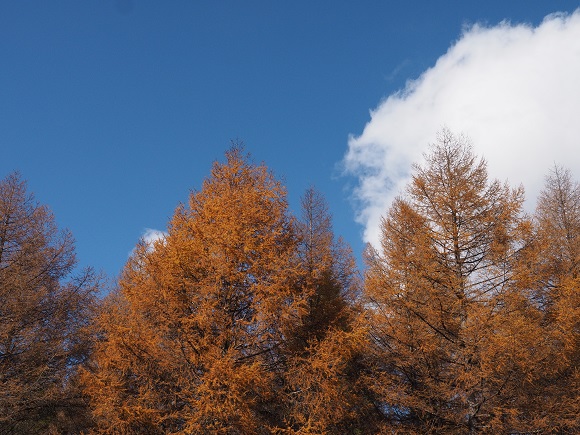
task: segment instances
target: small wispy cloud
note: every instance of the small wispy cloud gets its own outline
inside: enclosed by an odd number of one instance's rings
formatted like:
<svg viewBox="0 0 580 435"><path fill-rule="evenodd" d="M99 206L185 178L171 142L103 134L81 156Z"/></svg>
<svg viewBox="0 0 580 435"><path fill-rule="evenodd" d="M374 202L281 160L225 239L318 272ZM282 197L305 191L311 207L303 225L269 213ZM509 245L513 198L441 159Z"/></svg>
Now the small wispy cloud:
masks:
<svg viewBox="0 0 580 435"><path fill-rule="evenodd" d="M386 212L393 198L402 192L409 179L411 164L420 161L429 144L435 141L437 132L445 126L455 133L466 133L472 140L476 153L486 158L491 177L509 181L513 187L523 183L530 201L534 202L543 185L544 177L555 162L571 169L574 174L580 175L580 118L580 9L572 14L552 14L537 26L504 22L492 27L476 25L464 29L462 35L437 62L417 79L408 82L405 88L389 96L374 110L361 135L349 138L349 148L344 159L346 170L358 178L359 183L354 193L358 203L357 220L365 226L364 240L378 245L380 219Z"/></svg>
<svg viewBox="0 0 580 435"><path fill-rule="evenodd" d="M140 240L147 246L147 250L150 251L154 249L155 242L164 240L167 235L167 233L163 231L149 228L145 228L140 238ZM133 255L135 251L135 248L129 252L129 256Z"/></svg>
<svg viewBox="0 0 580 435"><path fill-rule="evenodd" d="M152 246L156 241L164 239L167 235L167 233L166 232L154 229L146 228L141 237L141 238L147 245L151 245Z"/></svg>

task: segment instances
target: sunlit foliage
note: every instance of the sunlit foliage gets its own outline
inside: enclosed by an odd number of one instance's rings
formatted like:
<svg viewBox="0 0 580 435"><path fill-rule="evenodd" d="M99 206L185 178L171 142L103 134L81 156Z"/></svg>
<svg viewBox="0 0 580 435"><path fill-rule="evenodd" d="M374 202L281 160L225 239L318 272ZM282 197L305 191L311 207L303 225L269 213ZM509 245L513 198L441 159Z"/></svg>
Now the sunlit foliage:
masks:
<svg viewBox="0 0 580 435"><path fill-rule="evenodd" d="M78 387L76 369L87 357L91 345L86 327L97 286L93 273L89 270L75 276L73 272L76 262L72 235L67 231L59 231L48 208L37 203L18 174L12 174L0 181L0 434L79 431L86 423L86 405Z"/></svg>

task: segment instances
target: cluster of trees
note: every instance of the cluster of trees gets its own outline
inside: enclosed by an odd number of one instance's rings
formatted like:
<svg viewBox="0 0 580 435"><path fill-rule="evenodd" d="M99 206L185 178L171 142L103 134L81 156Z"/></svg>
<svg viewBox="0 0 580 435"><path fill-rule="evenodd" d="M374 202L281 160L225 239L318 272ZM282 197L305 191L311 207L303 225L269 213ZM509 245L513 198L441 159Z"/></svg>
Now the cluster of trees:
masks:
<svg viewBox="0 0 580 435"><path fill-rule="evenodd" d="M100 283L90 271L69 279L75 261L71 235L57 232L47 208L36 204L17 175L0 182L0 433L217 434L363 434L579 433L580 425L580 186L568 171L557 167L548 177L534 216L523 213L523 191L488 179L485 162L474 155L467 140L444 130L415 172L406 192L394 201L383 220L381 247L367 249L365 273L359 274L349 247L333 235L330 213L322 196L312 188L303 196L301 217L290 214L284 188L264 166L255 164L236 146L226 153L226 162L214 164L210 177L171 218L166 237L151 244L139 243L115 287L103 301L94 297Z"/></svg>

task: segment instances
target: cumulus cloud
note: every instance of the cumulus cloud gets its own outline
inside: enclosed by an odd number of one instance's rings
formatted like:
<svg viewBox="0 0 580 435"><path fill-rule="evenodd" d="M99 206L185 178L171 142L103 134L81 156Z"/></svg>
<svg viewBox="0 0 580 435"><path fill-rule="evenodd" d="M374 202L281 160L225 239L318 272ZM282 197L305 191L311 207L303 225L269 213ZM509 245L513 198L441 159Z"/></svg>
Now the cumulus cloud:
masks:
<svg viewBox="0 0 580 435"><path fill-rule="evenodd" d="M537 26L505 22L493 27L475 25L465 29L458 40L438 60L435 65L407 84L405 88L389 96L373 111L361 135L349 138L349 147L344 159L346 171L358 177L359 183L354 193L359 205L357 219L365 227L364 240L378 245L380 219L395 196L401 193L408 182L412 163L420 161L429 144L435 142L437 133L445 126L457 134L463 133L471 138L475 152L486 159L491 177L509 181L513 187L523 183L528 198L527 207L532 209L545 177L555 163L568 167L580 179L580 9L572 14L555 14L548 16Z"/></svg>

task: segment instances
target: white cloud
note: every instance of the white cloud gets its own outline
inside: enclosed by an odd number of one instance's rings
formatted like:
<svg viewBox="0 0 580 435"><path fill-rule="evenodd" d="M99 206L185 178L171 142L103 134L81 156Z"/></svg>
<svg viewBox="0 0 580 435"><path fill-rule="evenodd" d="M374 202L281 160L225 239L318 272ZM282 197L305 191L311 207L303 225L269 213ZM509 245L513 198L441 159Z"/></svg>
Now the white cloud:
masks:
<svg viewBox="0 0 580 435"><path fill-rule="evenodd" d="M344 159L345 169L359 178L359 185L354 194L360 203L357 220L365 226L364 239L376 245L379 239L379 222L394 197L402 191L408 182L411 164L420 160L429 143L435 142L437 132L445 126L456 134L464 133L472 139L475 152L487 159L490 176L509 181L513 187L523 183L531 209L548 173L555 162L569 168L580 179L580 9L571 15L555 14L548 16L538 27L502 23L494 27L475 26L465 29L462 35L436 63L416 80L408 82L404 89L386 98L371 114L371 118L360 136L350 138L348 151Z"/></svg>
<svg viewBox="0 0 580 435"><path fill-rule="evenodd" d="M147 252L151 251L154 247L155 242L162 240L167 236L166 232L154 229L146 228L139 239L147 246ZM135 251L135 248L129 252L129 256L133 255Z"/></svg>
<svg viewBox="0 0 580 435"><path fill-rule="evenodd" d="M147 245L152 246L153 246L156 241L164 239L167 235L168 234L163 231L162 231L154 229L146 228L144 232L141 237L141 238Z"/></svg>

